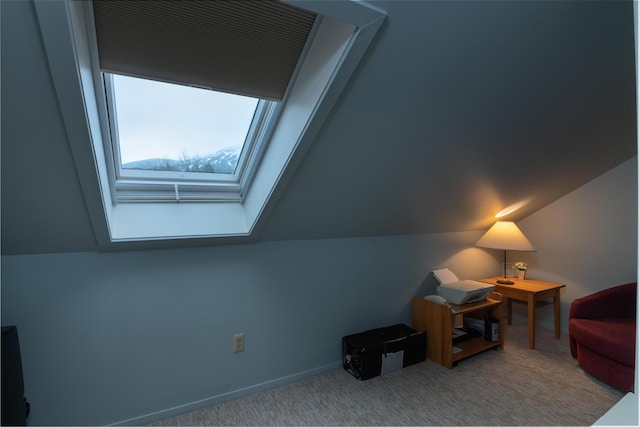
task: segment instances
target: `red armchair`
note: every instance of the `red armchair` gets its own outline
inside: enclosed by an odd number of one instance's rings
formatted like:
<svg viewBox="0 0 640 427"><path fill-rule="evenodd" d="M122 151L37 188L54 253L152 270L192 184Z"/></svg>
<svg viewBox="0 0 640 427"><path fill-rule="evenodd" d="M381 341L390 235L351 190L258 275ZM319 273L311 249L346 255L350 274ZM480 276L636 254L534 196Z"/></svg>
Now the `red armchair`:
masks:
<svg viewBox="0 0 640 427"><path fill-rule="evenodd" d="M571 354L585 371L597 378L625 392L634 390L636 324L636 301L637 283L629 283L600 291L590 295L574 300L570 307L569 322L569 333Z"/></svg>

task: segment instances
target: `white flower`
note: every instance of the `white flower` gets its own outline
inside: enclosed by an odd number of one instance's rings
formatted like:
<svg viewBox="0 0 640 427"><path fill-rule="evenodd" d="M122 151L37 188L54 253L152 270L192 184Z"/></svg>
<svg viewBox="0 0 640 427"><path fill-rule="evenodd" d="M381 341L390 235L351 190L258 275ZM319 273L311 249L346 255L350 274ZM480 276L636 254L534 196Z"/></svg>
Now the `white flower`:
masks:
<svg viewBox="0 0 640 427"><path fill-rule="evenodd" d="M513 268L518 270L525 271L527 270L527 264L524 262L517 262L513 264Z"/></svg>

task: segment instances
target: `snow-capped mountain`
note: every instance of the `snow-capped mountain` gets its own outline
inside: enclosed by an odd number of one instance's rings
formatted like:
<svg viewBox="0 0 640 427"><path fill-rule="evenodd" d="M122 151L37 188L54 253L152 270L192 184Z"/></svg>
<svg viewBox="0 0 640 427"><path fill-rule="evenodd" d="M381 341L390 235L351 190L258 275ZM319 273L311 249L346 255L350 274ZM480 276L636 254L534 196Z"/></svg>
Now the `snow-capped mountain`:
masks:
<svg viewBox="0 0 640 427"><path fill-rule="evenodd" d="M202 156L186 156L182 159L153 158L126 163L122 165L123 169L166 171L191 172L214 173L230 174L234 173L239 157L241 151L241 147L232 147L219 150L213 154Z"/></svg>

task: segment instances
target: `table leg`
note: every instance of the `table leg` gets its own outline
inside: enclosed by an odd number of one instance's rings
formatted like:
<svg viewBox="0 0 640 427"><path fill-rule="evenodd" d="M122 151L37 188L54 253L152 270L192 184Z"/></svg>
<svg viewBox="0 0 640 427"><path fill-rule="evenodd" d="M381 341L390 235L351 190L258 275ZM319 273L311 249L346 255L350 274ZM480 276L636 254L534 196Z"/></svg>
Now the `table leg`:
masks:
<svg viewBox="0 0 640 427"><path fill-rule="evenodd" d="M512 299L510 298L506 298L507 314L507 322L510 326L512 323Z"/></svg>
<svg viewBox="0 0 640 427"><path fill-rule="evenodd" d="M534 350L535 344L535 310L536 306L535 301L534 294L528 294L528 322L529 344L529 348Z"/></svg>
<svg viewBox="0 0 640 427"><path fill-rule="evenodd" d="M560 338L560 294L559 289L556 289L554 297L553 296L554 316L555 338L558 339Z"/></svg>

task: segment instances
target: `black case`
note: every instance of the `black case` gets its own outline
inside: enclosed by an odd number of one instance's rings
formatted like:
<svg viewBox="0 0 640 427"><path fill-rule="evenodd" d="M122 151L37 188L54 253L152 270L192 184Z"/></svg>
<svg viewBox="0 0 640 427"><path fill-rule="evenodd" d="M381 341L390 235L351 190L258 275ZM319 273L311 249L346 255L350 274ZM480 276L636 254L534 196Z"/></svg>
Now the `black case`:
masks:
<svg viewBox="0 0 640 427"><path fill-rule="evenodd" d="M374 329L364 332L343 337L342 341L343 353L343 368L360 380L365 380L382 374L383 358L403 350L402 361L402 368L424 361L426 357L426 332L418 332L403 324L397 325Z"/></svg>
<svg viewBox="0 0 640 427"><path fill-rule="evenodd" d="M26 425L28 415L29 415L30 406L24 395L23 375L17 327L13 326L2 326L1 357L2 357L1 370L1 390L2 398L1 419L2 425Z"/></svg>

